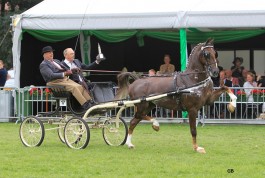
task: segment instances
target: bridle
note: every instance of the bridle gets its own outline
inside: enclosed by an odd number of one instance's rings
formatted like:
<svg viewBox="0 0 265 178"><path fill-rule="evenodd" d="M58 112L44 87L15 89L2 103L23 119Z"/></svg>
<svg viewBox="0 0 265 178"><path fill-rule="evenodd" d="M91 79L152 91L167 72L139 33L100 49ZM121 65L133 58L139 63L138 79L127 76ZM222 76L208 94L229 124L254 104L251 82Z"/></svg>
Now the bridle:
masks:
<svg viewBox="0 0 265 178"><path fill-rule="evenodd" d="M214 59L214 62L210 62L210 53L207 51L204 50L207 48L212 48L213 50L214 46L210 46L208 45L206 46L202 46L201 49L203 55L206 60L206 62L205 67L208 74L208 75L212 73L212 67L211 67L214 63L216 66L217 69L218 67L217 61L218 60Z"/></svg>

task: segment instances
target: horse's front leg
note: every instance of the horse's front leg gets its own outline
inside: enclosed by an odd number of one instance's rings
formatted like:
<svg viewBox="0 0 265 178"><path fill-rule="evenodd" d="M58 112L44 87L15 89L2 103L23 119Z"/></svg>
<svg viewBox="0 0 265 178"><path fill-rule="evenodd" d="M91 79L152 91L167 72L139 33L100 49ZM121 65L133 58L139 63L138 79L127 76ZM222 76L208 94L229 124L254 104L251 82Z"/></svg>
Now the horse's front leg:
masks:
<svg viewBox="0 0 265 178"><path fill-rule="evenodd" d="M157 120L149 116L144 116L144 118L142 119L149 121L153 122L152 123L152 127L155 131L159 131L160 128L159 123Z"/></svg>
<svg viewBox="0 0 265 178"><path fill-rule="evenodd" d="M210 103L212 103L218 99L222 93L227 92L228 96L229 95L231 99L231 101L228 106L228 110L231 112L234 112L236 105L236 100L237 98L233 93L229 87L225 86L222 87L214 91L213 92L210 98Z"/></svg>
<svg viewBox="0 0 265 178"><path fill-rule="evenodd" d="M194 109L191 109L188 111L189 117L190 131L192 136L192 140L193 148L194 150L200 153L206 153L205 149L203 147L199 147L197 144L196 135L197 137L196 122L196 118L198 110Z"/></svg>
<svg viewBox="0 0 265 178"><path fill-rule="evenodd" d="M227 91L228 87L224 86L222 87L220 87L220 88L213 91L210 97L209 101L210 103L214 103L214 101L216 101L220 96L220 95L226 91Z"/></svg>

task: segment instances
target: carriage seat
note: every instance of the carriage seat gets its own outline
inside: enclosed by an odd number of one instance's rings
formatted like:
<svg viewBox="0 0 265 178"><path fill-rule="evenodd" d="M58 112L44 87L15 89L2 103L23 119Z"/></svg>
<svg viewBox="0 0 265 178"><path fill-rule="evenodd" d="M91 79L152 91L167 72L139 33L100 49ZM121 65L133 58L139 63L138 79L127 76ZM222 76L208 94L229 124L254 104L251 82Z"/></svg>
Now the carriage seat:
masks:
<svg viewBox="0 0 265 178"><path fill-rule="evenodd" d="M64 86L53 86L50 88L53 94L53 98L56 99L61 99L65 98L66 99L70 98L72 94L70 93L72 92L66 91Z"/></svg>
<svg viewBox="0 0 265 178"><path fill-rule="evenodd" d="M91 82L92 86L90 92L95 102L99 103L111 101L114 99L115 94L114 87L117 85L113 82Z"/></svg>

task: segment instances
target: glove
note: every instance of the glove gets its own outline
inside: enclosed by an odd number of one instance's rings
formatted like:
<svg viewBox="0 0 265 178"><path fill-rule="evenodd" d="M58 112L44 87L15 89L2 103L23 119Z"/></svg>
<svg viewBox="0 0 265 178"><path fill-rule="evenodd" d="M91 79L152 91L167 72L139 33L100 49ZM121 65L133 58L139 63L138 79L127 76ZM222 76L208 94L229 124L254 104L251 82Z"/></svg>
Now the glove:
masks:
<svg viewBox="0 0 265 178"><path fill-rule="evenodd" d="M81 69L80 71L80 68L72 68L71 70L73 74L77 74L80 73Z"/></svg>
<svg viewBox="0 0 265 178"><path fill-rule="evenodd" d="M73 74L71 70L68 70L64 72L65 77L66 76L70 76L69 75Z"/></svg>
<svg viewBox="0 0 265 178"><path fill-rule="evenodd" d="M105 57L102 53L101 55L103 55L103 58L100 58L100 54L99 53L96 57L96 61L98 64L102 61L107 59Z"/></svg>

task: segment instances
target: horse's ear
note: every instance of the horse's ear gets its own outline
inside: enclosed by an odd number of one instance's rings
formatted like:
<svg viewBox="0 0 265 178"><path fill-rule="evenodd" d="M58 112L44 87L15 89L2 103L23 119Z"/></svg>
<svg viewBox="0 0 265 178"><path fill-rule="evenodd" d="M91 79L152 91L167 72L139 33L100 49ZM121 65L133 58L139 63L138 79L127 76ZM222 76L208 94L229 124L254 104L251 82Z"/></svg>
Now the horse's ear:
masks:
<svg viewBox="0 0 265 178"><path fill-rule="evenodd" d="M206 42L205 43L206 47L208 45L213 45L214 43L214 39L212 38L208 38Z"/></svg>

